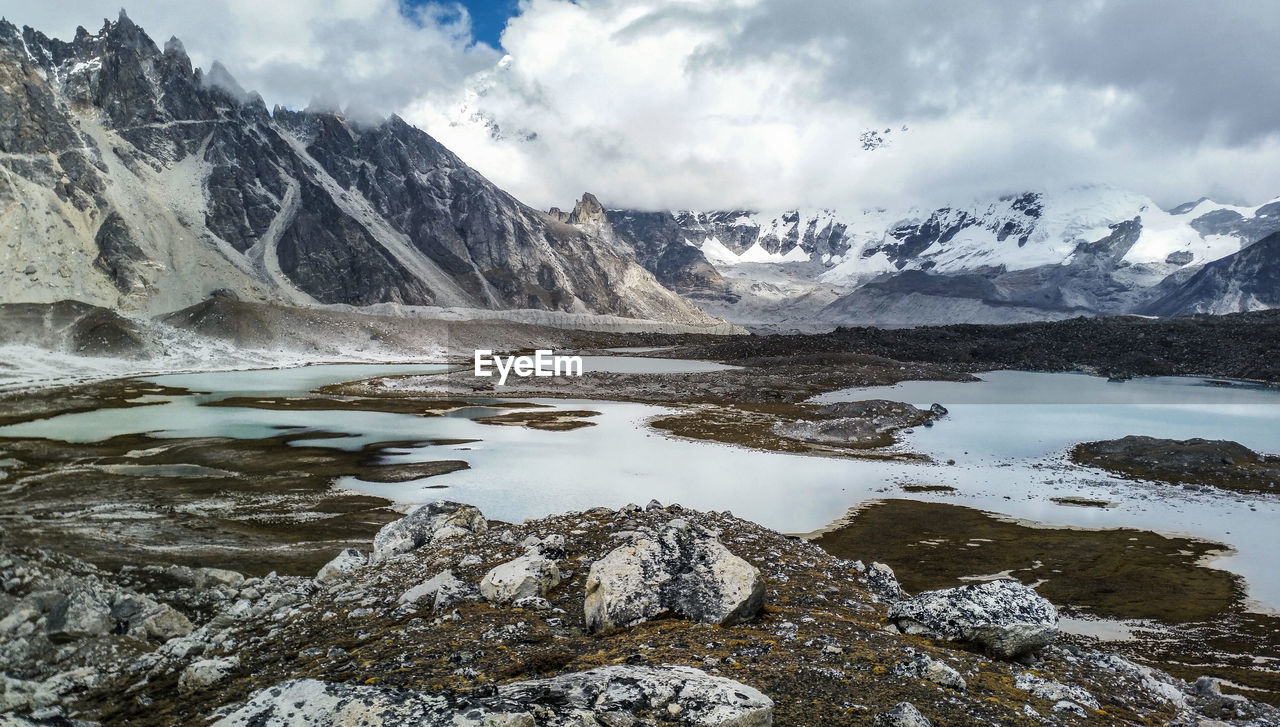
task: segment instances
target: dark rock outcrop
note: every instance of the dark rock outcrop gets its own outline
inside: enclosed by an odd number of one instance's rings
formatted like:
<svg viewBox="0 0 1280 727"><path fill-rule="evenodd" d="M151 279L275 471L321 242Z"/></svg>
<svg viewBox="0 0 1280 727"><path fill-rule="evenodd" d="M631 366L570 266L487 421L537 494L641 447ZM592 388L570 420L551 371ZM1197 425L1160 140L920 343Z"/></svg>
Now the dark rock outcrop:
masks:
<svg viewBox="0 0 1280 727"><path fill-rule="evenodd" d="M1176 484L1209 486L1227 490L1280 495L1280 456L1260 454L1236 442L1204 439L1174 440L1132 435L1116 439L1082 443L1073 448L1070 458L1078 463L1102 468L1121 476Z"/></svg>
<svg viewBox="0 0 1280 727"><path fill-rule="evenodd" d="M1237 252L1210 263L1185 280L1171 280L1156 298L1143 306L1142 312L1153 315L1182 315L1196 313L1225 313L1243 310L1256 310L1280 307L1280 232L1276 232Z"/></svg>
<svg viewBox="0 0 1280 727"><path fill-rule="evenodd" d="M136 243L130 230L118 212L111 212L103 222L96 233L94 240L99 252L94 261L94 266L105 272L120 291L127 294L145 286L145 281L138 268L139 264L146 260L146 256Z"/></svg>
<svg viewBox="0 0 1280 727"><path fill-rule="evenodd" d="M701 238L693 239L676 216L666 212L647 212L627 210L608 210L606 214L608 222L619 238L634 249L638 260L663 284L686 295L696 298L722 299L732 301L737 299L729 291L723 278L698 247L685 241L700 242Z"/></svg>

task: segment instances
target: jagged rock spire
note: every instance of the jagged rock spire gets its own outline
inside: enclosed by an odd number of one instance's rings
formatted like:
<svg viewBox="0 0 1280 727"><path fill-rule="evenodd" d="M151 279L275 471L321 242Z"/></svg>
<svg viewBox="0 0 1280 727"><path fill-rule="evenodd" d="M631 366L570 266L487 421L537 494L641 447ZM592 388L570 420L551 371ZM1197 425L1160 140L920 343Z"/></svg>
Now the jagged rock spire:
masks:
<svg viewBox="0 0 1280 727"><path fill-rule="evenodd" d="M593 194L586 192L576 204L569 218L569 222L573 224L599 223L606 221L603 206Z"/></svg>

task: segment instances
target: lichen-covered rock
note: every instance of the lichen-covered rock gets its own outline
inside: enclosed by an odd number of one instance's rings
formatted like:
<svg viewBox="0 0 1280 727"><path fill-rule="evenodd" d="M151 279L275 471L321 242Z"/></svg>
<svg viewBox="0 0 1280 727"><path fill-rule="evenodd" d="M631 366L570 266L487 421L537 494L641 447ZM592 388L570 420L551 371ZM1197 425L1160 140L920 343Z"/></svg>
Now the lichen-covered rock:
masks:
<svg viewBox="0 0 1280 727"><path fill-rule="evenodd" d="M245 580L244 575L236 571L225 569L205 567L197 569L194 574L193 582L196 589L206 589L216 587L239 588Z"/></svg>
<svg viewBox="0 0 1280 727"><path fill-rule="evenodd" d="M399 603L410 604L425 602L431 602L433 610L437 611L463 601L472 599L475 595L475 589L457 578L451 570L444 570L423 583L408 590L399 598Z"/></svg>
<svg viewBox="0 0 1280 727"><path fill-rule="evenodd" d="M234 656L228 658L208 659L194 662L183 671L179 678L178 687L180 692L186 693L204 689L217 683L226 678L240 667L240 660Z"/></svg>
<svg viewBox="0 0 1280 727"><path fill-rule="evenodd" d="M932 727L932 722L928 719L910 702L900 702L892 709L876 715L873 722L876 727Z"/></svg>
<svg viewBox="0 0 1280 727"><path fill-rule="evenodd" d="M126 596L116 600L109 613L115 623L114 630L142 640L162 642L192 633L193 626L189 619L183 614L167 604L159 603L149 598L138 596Z"/></svg>
<svg viewBox="0 0 1280 727"><path fill-rule="evenodd" d="M111 631L114 624L110 614L110 606L101 595L86 588L77 588L59 600L53 607L47 618L45 629L47 637L55 643L72 641L77 639L105 634Z"/></svg>
<svg viewBox="0 0 1280 727"><path fill-rule="evenodd" d="M592 565L586 583L585 613L588 630L598 632L624 627L667 614L676 614L695 621L728 625L748 620L759 613L764 603L764 582L756 568L724 547L713 535L679 518L668 523L657 536L642 538L635 543L617 548Z"/></svg>
<svg viewBox="0 0 1280 727"><path fill-rule="evenodd" d="M906 598L892 568L885 564L872 561L866 568L865 579L871 592L885 602L891 604Z"/></svg>
<svg viewBox="0 0 1280 727"><path fill-rule="evenodd" d="M164 642L170 639L188 635L193 629L193 625L186 616L167 604L160 604L155 608L144 612L141 619L135 627L138 633L144 633L149 640Z"/></svg>
<svg viewBox="0 0 1280 727"><path fill-rule="evenodd" d="M1028 587L1011 580L997 580L960 587L926 592L891 605L889 612L890 620L904 633L944 640L979 645L996 657L1015 658L1035 651L1053 642L1057 632L1058 616L1055 606Z"/></svg>
<svg viewBox="0 0 1280 727"><path fill-rule="evenodd" d="M1048 701L1055 702L1055 711L1058 711L1057 704L1068 702L1095 710L1099 709L1100 705L1096 698L1081 687L1063 684L1056 681L1048 680L1031 673L1022 673L1015 679L1015 687L1037 697Z"/></svg>
<svg viewBox="0 0 1280 727"><path fill-rule="evenodd" d="M355 571L366 566L369 559L356 548L346 548L330 561L323 566L317 573L315 580L321 582L326 582L338 580Z"/></svg>
<svg viewBox="0 0 1280 727"><path fill-rule="evenodd" d="M420 505L403 518L385 526L375 535L371 560L375 563L394 555L411 551L433 542L470 533L482 533L488 530L488 522L477 507L446 501L439 501Z"/></svg>
<svg viewBox="0 0 1280 727"><path fill-rule="evenodd" d="M894 665L893 670L895 674L917 678L962 691L967 688L966 682L957 670L944 662L935 659L925 654L916 653L909 649L909 660Z"/></svg>
<svg viewBox="0 0 1280 727"><path fill-rule="evenodd" d="M17 710L27 710L36 709L53 704L57 701L57 696L53 693L43 684L39 682L16 679L0 674L0 725L3 725L4 713Z"/></svg>
<svg viewBox="0 0 1280 727"><path fill-rule="evenodd" d="M631 716L630 724L660 720L664 723L697 726L767 727L772 724L772 700L749 686L688 667L609 666L582 672L497 686L491 695L466 697L321 682L309 679L292 680L256 693L245 704L215 723L215 727L349 727L372 724L411 724L421 727L564 727L588 724L615 724L618 718Z"/></svg>
<svg viewBox="0 0 1280 727"><path fill-rule="evenodd" d="M525 554L491 569L482 579L479 587L481 595L487 600L494 603L508 603L522 599L541 597L561 582L559 570L555 562L544 556L534 548Z"/></svg>

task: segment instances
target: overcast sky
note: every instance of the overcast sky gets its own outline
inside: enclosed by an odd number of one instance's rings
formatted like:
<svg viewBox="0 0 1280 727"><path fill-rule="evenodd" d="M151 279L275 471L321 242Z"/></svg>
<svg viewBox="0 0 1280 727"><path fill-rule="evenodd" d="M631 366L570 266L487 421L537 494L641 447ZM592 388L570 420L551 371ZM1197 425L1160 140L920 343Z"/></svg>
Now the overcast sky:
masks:
<svg viewBox="0 0 1280 727"><path fill-rule="evenodd" d="M609 205L651 208L841 208L966 202L980 196L1081 183L1109 183L1147 194L1165 207L1206 195L1222 201L1256 203L1280 194L1280 3L1104 0L1038 4L1022 0L702 0L651 2L640 0L500 0L438 5L380 0L204 0L198 3L133 0L127 10L159 43L177 34L199 66L220 59L244 87L260 91L269 104L304 106L316 98L368 114L398 113L435 136L496 182L534 206L569 205L582 191L592 191ZM115 17L120 0L0 0L0 11L11 20L68 39L78 24L96 31L105 16ZM886 144L868 152L859 140L866 131L880 132Z"/></svg>

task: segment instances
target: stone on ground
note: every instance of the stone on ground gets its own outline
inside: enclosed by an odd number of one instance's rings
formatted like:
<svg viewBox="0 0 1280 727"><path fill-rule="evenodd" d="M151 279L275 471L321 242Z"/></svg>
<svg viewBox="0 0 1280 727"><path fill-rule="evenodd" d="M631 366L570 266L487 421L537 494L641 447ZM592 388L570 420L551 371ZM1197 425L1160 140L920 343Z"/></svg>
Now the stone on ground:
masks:
<svg viewBox="0 0 1280 727"><path fill-rule="evenodd" d="M752 687L688 667L652 667L616 665L553 677L501 685L485 696L464 696L399 690L297 679L255 693L247 702L215 723L215 727L350 727L373 724L411 724L422 727L564 727L588 724L614 724L620 718L652 722L703 727L769 727L772 723L773 701Z"/></svg>
<svg viewBox="0 0 1280 727"><path fill-rule="evenodd" d="M403 518L385 526L375 535L371 560L375 563L398 554L412 551L430 543L470 533L484 533L489 525L479 509L473 506L447 501L439 501L420 505Z"/></svg>
<svg viewBox="0 0 1280 727"><path fill-rule="evenodd" d="M444 570L423 583L408 590L398 599L400 603L409 604L430 602L435 612L474 597L475 589L457 578L451 570Z"/></svg>
<svg viewBox="0 0 1280 727"><path fill-rule="evenodd" d="M488 601L501 604L508 603L522 599L540 597L560 583L561 578L556 563L534 549L524 555L495 567L484 576L479 585L481 595Z"/></svg>
<svg viewBox="0 0 1280 727"><path fill-rule="evenodd" d="M910 702L901 702L891 709L876 715L873 721L876 727L932 727L932 722L928 719Z"/></svg>
<svg viewBox="0 0 1280 727"><path fill-rule="evenodd" d="M659 534L613 550L590 567L586 587L585 614L590 632L601 632L624 627L665 615L677 615L700 622L730 625L751 619L763 609L765 588L759 571L746 561L732 553L711 534L678 518L668 523Z"/></svg>
<svg viewBox="0 0 1280 727"><path fill-rule="evenodd" d="M357 548L346 548L320 569L315 577L316 581L325 582L338 580L367 565L368 560Z"/></svg>
<svg viewBox="0 0 1280 727"><path fill-rule="evenodd" d="M962 587L925 592L890 606L889 618L905 633L949 641L976 644L999 658L1016 658L1033 652L1053 642L1057 632L1058 616L1055 607L1031 588L1011 580L996 580Z"/></svg>

